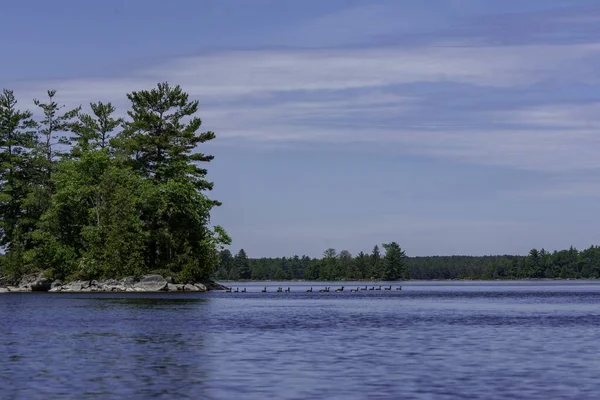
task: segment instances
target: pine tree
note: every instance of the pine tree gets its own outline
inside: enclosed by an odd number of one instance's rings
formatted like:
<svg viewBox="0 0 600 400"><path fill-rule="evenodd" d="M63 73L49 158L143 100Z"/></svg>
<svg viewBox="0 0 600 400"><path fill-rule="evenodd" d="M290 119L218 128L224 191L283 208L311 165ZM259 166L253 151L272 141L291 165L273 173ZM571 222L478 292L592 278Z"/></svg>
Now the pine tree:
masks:
<svg viewBox="0 0 600 400"><path fill-rule="evenodd" d="M235 268L239 274L239 278L244 279L250 279L251 275L251 270L249 261L247 256L244 250L240 249L234 257L233 262Z"/></svg>
<svg viewBox="0 0 600 400"><path fill-rule="evenodd" d="M387 281L393 281L399 279L407 279L408 277L405 261L405 253L396 242L390 242L392 243L382 244L386 251L383 261L383 265L381 279Z"/></svg>
<svg viewBox="0 0 600 400"><path fill-rule="evenodd" d="M86 152L97 149L107 149L113 133L123 122L123 118L114 118L115 107L110 103L105 103L100 102L89 104L93 114L80 113L78 121L72 125L72 130L74 135L71 139L71 143L73 147L71 152L76 157Z"/></svg>
<svg viewBox="0 0 600 400"><path fill-rule="evenodd" d="M13 91L4 89L0 97L0 245L6 249L6 257L5 262L9 275L20 275L23 262L23 251L28 247L28 238L31 224L27 223L28 217L28 210L24 205L30 189L31 171L31 150L36 147L35 123L32 119L32 113L28 110L24 111L17 109L17 102Z"/></svg>
<svg viewBox="0 0 600 400"><path fill-rule="evenodd" d="M372 251L370 258L370 263L369 274L368 278L373 279L379 279L381 275L381 257L379 248L376 244Z"/></svg>
<svg viewBox="0 0 600 400"><path fill-rule="evenodd" d="M147 194L142 216L148 236L145 264L152 270L168 270L178 274L182 280L192 280L211 276L219 262L218 247L231 241L225 231L219 226L209 229L211 209L222 203L208 198L203 192L212 189L213 183L206 180L207 171L198 164L211 161L213 156L203 154L197 146L215 138L215 134L211 131L200 133L201 120L195 116L198 109L198 101L190 101L187 94L178 86L172 87L167 83L159 83L156 89L133 92L127 95L132 104L132 109L128 113L130 120L125 122L123 130L114 141L117 153L124 155L132 168L154 183Z"/></svg>

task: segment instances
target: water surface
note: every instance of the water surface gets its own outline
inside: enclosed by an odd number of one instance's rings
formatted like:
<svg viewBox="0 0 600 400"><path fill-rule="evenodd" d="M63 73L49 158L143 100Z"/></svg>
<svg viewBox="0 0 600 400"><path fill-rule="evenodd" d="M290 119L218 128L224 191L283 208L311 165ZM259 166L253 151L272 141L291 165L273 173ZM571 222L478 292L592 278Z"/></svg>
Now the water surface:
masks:
<svg viewBox="0 0 600 400"><path fill-rule="evenodd" d="M317 293L322 286L341 287L341 283L268 283L268 293L261 293L265 283L232 283L233 287L246 288L247 293L83 294L0 294L0 399L39 398L141 398L218 399L243 397L247 399L282 398L467 399L596 399L600 391L600 283L575 281L565 282L403 282L403 290L349 292L350 287L389 285L385 283L344 283L344 293ZM278 286L291 289L291 293L274 293ZM305 293L312 285L314 293Z"/></svg>

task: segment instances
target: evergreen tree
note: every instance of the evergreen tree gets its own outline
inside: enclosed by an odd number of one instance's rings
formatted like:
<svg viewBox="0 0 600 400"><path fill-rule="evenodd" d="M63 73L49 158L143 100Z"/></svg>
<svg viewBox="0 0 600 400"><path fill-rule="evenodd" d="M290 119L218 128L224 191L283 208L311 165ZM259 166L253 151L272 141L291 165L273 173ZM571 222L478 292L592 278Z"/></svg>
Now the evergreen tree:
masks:
<svg viewBox="0 0 600 400"><path fill-rule="evenodd" d="M368 278L368 256L361 251L354 260L353 265L353 273L351 279L362 280Z"/></svg>
<svg viewBox="0 0 600 400"><path fill-rule="evenodd" d="M124 121L122 118L114 118L115 107L110 103L105 103L99 102L97 103L90 103L90 107L92 111L92 115L84 113L79 114L79 119L76 123L72 124L72 129L74 136L71 140L73 148L71 152L76 157L82 153L97 149L105 149L109 148L109 142L115 129L122 125Z"/></svg>
<svg viewBox="0 0 600 400"><path fill-rule="evenodd" d="M379 248L376 244L372 251L370 258L370 266L369 271L370 275L369 278L373 278L378 279L382 274L382 270L381 257Z"/></svg>
<svg viewBox="0 0 600 400"><path fill-rule="evenodd" d="M408 279L406 266L404 261L405 257L405 253L396 242L390 242L392 243L382 244L386 251L383 261L383 274L381 275L381 279L387 281L393 281L399 279Z"/></svg>
<svg viewBox="0 0 600 400"><path fill-rule="evenodd" d="M239 275L239 279L250 279L251 275L251 267L247 256L244 250L240 249L233 259L233 263L236 270Z"/></svg>
<svg viewBox="0 0 600 400"><path fill-rule="evenodd" d="M23 262L22 255L28 244L28 234L31 229L31 223L28 223L28 210L24 205L30 189L31 171L31 151L37 144L34 128L36 124L32 119L32 113L28 111L22 111L17 108L17 102L13 91L4 89L0 97L0 245L8 252L4 260L5 268L10 275L20 275Z"/></svg>
<svg viewBox="0 0 600 400"><path fill-rule="evenodd" d="M53 100L57 90L48 90L48 102L44 103L37 99L34 99L34 104L42 109L44 117L40 123L38 129L41 140L39 150L40 154L45 160L42 166L46 176L45 182L49 182L52 174L53 169L58 157L64 155L63 151L57 149L57 145L70 143L65 134L73 129L73 120L78 114L82 107L80 107L67 111L62 114L59 114L60 109L65 108Z"/></svg>
<svg viewBox="0 0 600 400"><path fill-rule="evenodd" d="M124 155L132 168L154 183L147 194L150 200L143 205L142 216L148 236L145 262L151 270L169 270L175 272L183 280L194 280L210 276L219 262L216 248L231 241L221 226L209 229L211 209L221 203L207 197L203 191L212 189L213 184L205 179L207 171L197 163L211 161L214 157L203 154L197 146L216 137L213 132L198 133L202 121L195 115L198 109L198 101L190 101L187 94L178 86L172 87L166 83L160 83L157 88L127 94L133 109L127 113L131 119L125 123L123 130L114 142L118 152Z"/></svg>

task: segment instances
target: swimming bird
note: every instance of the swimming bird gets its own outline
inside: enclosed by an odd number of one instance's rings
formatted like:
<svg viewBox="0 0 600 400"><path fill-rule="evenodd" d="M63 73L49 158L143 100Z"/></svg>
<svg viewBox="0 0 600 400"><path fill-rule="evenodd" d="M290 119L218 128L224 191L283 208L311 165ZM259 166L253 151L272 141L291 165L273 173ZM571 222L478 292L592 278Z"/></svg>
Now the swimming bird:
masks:
<svg viewBox="0 0 600 400"><path fill-rule="evenodd" d="M344 290L344 286L342 286L342 287L335 290L335 292L342 292Z"/></svg>
<svg viewBox="0 0 600 400"><path fill-rule="evenodd" d="M262 293L266 293L267 291L266 285L262 291Z"/></svg>
<svg viewBox="0 0 600 400"><path fill-rule="evenodd" d="M239 292L239 288L236 287L235 291L233 292L238 293Z"/></svg>
<svg viewBox="0 0 600 400"><path fill-rule="evenodd" d="M383 288L386 290L391 290L391 284L389 287Z"/></svg>
<svg viewBox="0 0 600 400"><path fill-rule="evenodd" d="M402 286L400 286L395 289L397 290L402 290Z"/></svg>
<svg viewBox="0 0 600 400"><path fill-rule="evenodd" d="M278 287L277 291L278 293L283 292L283 291L282 287Z"/></svg>
<svg viewBox="0 0 600 400"><path fill-rule="evenodd" d="M241 292L244 293L246 293L246 288L243 288Z"/></svg>
<svg viewBox="0 0 600 400"><path fill-rule="evenodd" d="M366 284L364 288L365 289L361 288L360 290L368 290Z"/></svg>
<svg viewBox="0 0 600 400"><path fill-rule="evenodd" d="M306 292L312 293L313 291L312 286L310 289L306 290Z"/></svg>
<svg viewBox="0 0 600 400"><path fill-rule="evenodd" d="M290 293L289 292L291 291L289 286L285 291L286 292Z"/></svg>
<svg viewBox="0 0 600 400"><path fill-rule="evenodd" d="M230 293L232 290L232 288L230 287L226 289L226 292Z"/></svg>
<svg viewBox="0 0 600 400"><path fill-rule="evenodd" d="M360 290L360 288L358 287L355 289L351 289L351 292L359 292Z"/></svg>
<svg viewBox="0 0 600 400"><path fill-rule="evenodd" d="M381 285L377 288L374 289L376 290L381 290Z"/></svg>
<svg viewBox="0 0 600 400"><path fill-rule="evenodd" d="M319 292L328 292L328 288L326 287L323 289L319 289Z"/></svg>
<svg viewBox="0 0 600 400"><path fill-rule="evenodd" d="M375 290L375 287L374 286L368 289L369 290Z"/></svg>

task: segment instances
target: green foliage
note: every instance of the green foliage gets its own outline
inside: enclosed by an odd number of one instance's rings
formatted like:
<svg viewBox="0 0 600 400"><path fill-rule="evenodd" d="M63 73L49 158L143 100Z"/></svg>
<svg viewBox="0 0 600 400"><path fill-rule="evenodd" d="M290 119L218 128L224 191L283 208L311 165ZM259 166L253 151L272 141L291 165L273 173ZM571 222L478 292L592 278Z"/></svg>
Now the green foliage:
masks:
<svg viewBox="0 0 600 400"><path fill-rule="evenodd" d="M40 123L32 122L30 111L17 111L13 93L5 90L0 98L0 241L6 251L2 266L3 273L17 276L28 270L44 270L55 278L66 279L116 278L153 272L168 274L180 282L196 281L213 275L219 262L219 251L232 241L221 226L210 226L210 210L221 203L207 197L203 192L212 188L212 183L205 181L207 171L197 165L213 159L197 150L199 145L215 137L213 132L197 133L201 120L195 116L199 102L191 102L179 86L171 87L165 83L149 91L133 92L127 96L133 103L129 121L113 117L115 109L110 103L90 103L92 114L81 113L79 108L61 114L59 105L54 101L55 91L48 91L49 102L33 101L44 112Z"/></svg>
<svg viewBox="0 0 600 400"><path fill-rule="evenodd" d="M545 271L543 278L573 278L595 279L600 278L600 246L593 246L580 252L573 248L550 253L543 249L532 251L526 256L501 255L497 256L451 256L407 257L396 241L382 245L386 253L382 256L377 245L370 256L360 252L356 257L349 259L347 251L343 250L338 254L334 248L326 249L321 259L312 259L306 256L289 258L262 258L249 260L252 279L259 280L273 279L278 280L298 279L313 280L404 280L408 279L429 280L480 279L521 279L538 278L541 270ZM224 249L218 275L222 279L240 279L239 273L230 274L222 273L231 262L231 253ZM381 271L379 275L371 271ZM230 256L223 257L224 253Z"/></svg>

